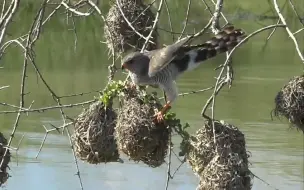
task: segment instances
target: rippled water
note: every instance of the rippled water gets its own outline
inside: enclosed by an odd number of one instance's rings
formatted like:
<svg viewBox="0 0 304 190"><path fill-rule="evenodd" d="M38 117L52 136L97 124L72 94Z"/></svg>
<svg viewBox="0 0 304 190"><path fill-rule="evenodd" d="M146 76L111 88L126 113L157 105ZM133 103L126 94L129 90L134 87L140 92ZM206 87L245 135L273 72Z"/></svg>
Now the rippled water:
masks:
<svg viewBox="0 0 304 190"><path fill-rule="evenodd" d="M251 152L250 163L252 172L271 185L267 185L255 177L253 190L284 189L299 190L304 188L304 171L303 134L289 127L285 120L271 119L270 113L274 106L274 98L279 89L293 76L301 74L302 67L291 43L283 30L277 31L266 48L262 49L267 32L255 37L236 52L233 58L235 77L233 86L229 91L226 87L217 99L216 110L216 118L224 120L239 127L246 136L247 150ZM49 123L59 126L61 123L59 111L54 110L43 113L32 113L22 116L13 144L17 144L22 135L25 135L18 154L13 154L10 173L11 177L6 185L5 189L13 190L26 189L36 190L40 189L53 190L80 189L79 183L73 158L67 137L54 133L50 133L39 156L35 159L44 135L42 124L51 127ZM66 31L61 34L55 32L47 34L42 39L37 59L44 76L56 93L63 95L85 92L102 89L105 83L107 73L106 66L109 62L104 45L99 43L97 38L99 30L95 28L91 32L97 36L84 36L85 27L89 23L79 23L80 31L79 45L75 54L72 46L67 45L73 40ZM165 189L167 165L165 164L158 168L150 168L142 164L137 164L123 157L125 164L113 163L94 165L79 162L82 181L84 189L129 190ZM212 85L218 72L213 70L225 60L224 54L203 64L196 70L181 77L178 82L180 92L186 92L206 88ZM4 60L4 69L0 70L0 86L10 84L10 88L0 91L0 102L7 102L18 105L19 97L19 91L21 59L12 54L7 54ZM179 97L173 108L183 122L188 122L191 126L189 132L193 133L202 126L203 121L200 115L201 110L211 92L207 92L183 97ZM55 104L42 83L37 81L36 76L31 67L28 80L26 107L34 100L33 108L43 107ZM196 188L198 180L188 165L184 164L170 183L169 190L191 190ZM13 114L4 115L0 114L0 130L8 137L11 131L15 117ZM235 23L242 27L249 33L260 27L257 23L249 24L245 19ZM92 93L84 96L63 100L64 104L92 99L98 93ZM70 117L74 117L81 112L82 108L65 109ZM204 26L207 20L199 20L199 11L194 8L195 19L199 21L196 26ZM176 157L172 162L173 171L180 164ZM182 12L187 6L176 3ZM166 35L162 38L166 43L170 40L170 36ZM304 45L303 36L299 40L300 45ZM50 42L54 42L54 46L46 47ZM7 107L0 107L0 111L7 110ZM292 28L296 28L300 25L295 24ZM177 16L175 22L180 23ZM179 139L174 139L177 145ZM198 7L203 7L200 3Z"/></svg>

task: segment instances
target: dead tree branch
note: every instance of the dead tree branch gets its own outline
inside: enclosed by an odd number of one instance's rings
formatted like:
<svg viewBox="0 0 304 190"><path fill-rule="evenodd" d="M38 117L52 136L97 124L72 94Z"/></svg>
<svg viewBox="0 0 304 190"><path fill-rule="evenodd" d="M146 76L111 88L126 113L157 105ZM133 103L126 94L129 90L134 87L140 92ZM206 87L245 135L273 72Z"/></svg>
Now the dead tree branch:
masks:
<svg viewBox="0 0 304 190"><path fill-rule="evenodd" d="M277 13L280 18L281 22L287 27L285 27L286 31L291 39L292 39L295 45L295 48L302 62L303 64L304 62L304 58L303 54L302 54L297 41L294 35L291 31L287 25L287 23L284 17L280 11L279 4L278 6L277 0L273 0L274 6Z"/></svg>

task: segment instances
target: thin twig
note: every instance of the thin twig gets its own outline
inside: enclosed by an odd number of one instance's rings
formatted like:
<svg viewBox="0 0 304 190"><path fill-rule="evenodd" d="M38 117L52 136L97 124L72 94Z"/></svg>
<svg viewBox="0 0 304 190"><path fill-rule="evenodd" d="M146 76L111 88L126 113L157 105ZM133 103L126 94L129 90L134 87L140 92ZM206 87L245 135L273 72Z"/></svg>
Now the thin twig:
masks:
<svg viewBox="0 0 304 190"><path fill-rule="evenodd" d="M293 41L295 45L296 51L297 51L300 58L302 62L303 63L304 63L304 59L303 54L302 54L297 41L295 37L287 25L287 23L283 15L281 14L280 9L278 5L277 0L273 0L274 6L277 13L281 20L281 21L285 26L285 28L289 36Z"/></svg>
<svg viewBox="0 0 304 190"><path fill-rule="evenodd" d="M270 25L257 30L253 32L246 37L242 40L232 49L227 57L225 63L219 67L223 68L222 69L219 75L220 76L221 76L224 70L225 66L227 66L229 59L232 55L235 50L244 43L251 38L256 35L260 33L269 29L272 29L276 27L286 27L286 25L282 24L276 24L274 25ZM219 89L220 85L215 92L215 94L211 95L211 96L207 101L202 110L201 115L207 119L210 119L205 113L212 100L214 95L216 95L221 88L220 87ZM220 78L219 76L218 78Z"/></svg>
<svg viewBox="0 0 304 190"><path fill-rule="evenodd" d="M152 28L151 29L149 35L148 35L144 44L142 47L141 52L143 52L148 44L149 41L152 36L153 33L156 28L157 24L159 20L160 15L164 1L165 0L160 0L160 3L155 17Z"/></svg>
<svg viewBox="0 0 304 190"><path fill-rule="evenodd" d="M20 101L19 106L20 108L18 113L17 114L13 128L8 142L7 146L10 146L14 137L16 131L19 125L19 123L21 116L22 111L24 106L25 93L25 85L27 70L28 63L28 59L27 59L29 52L30 54L31 47L38 38L30 38L33 36L29 35L28 34L26 45L26 50L24 53L23 69L22 73L20 91ZM32 24L30 31L30 33L32 33L35 27L37 22L39 22L39 20L37 19L41 18L41 15L43 15L45 6L47 0L44 0ZM6 157L8 150L7 148L4 153L1 161L0 168L1 168L4 162L4 158Z"/></svg>
<svg viewBox="0 0 304 190"><path fill-rule="evenodd" d="M9 24L12 20L12 19L16 12L18 8L20 1L21 0L13 0L8 8L6 13L1 17L0 24L0 44L1 46L3 39L4 41L4 36Z"/></svg>
<svg viewBox="0 0 304 190"><path fill-rule="evenodd" d="M290 4L293 10L298 18L298 19L302 25L303 26L304 26L304 22L301 20L303 20L296 9L293 2L291 1L293 0L289 0L289 4Z"/></svg>
<svg viewBox="0 0 304 190"><path fill-rule="evenodd" d="M276 188L271 185L264 180L259 177L253 173L251 172L252 175L264 183L268 186L276 190L280 190Z"/></svg>
<svg viewBox="0 0 304 190"><path fill-rule="evenodd" d="M213 33L216 34L218 33L219 29L219 20L221 13L221 12L223 5L223 0L217 0L216 7L215 5L215 10L211 27Z"/></svg>
<svg viewBox="0 0 304 190"><path fill-rule="evenodd" d="M167 174L166 185L165 190L168 190L170 178L171 178L171 167L172 151L172 142L171 138L172 138L171 128L169 126L169 133L168 146L169 150L168 157L168 161Z"/></svg>
<svg viewBox="0 0 304 190"><path fill-rule="evenodd" d="M77 15L82 16L90 16L91 13L87 12L85 13L78 11L75 9L70 7L63 1L60 3L68 10Z"/></svg>
<svg viewBox="0 0 304 190"><path fill-rule="evenodd" d="M266 45L267 43L275 32L277 28L278 27L275 27L266 39ZM280 23L280 19L279 18L276 24L279 24Z"/></svg>
<svg viewBox="0 0 304 190"><path fill-rule="evenodd" d="M1 90L11 87L8 85L6 86L4 86L0 87L0 91Z"/></svg>
<svg viewBox="0 0 304 190"><path fill-rule="evenodd" d="M0 114L5 114L20 113L18 112L23 113L36 112L40 113L51 110L56 109L69 108L73 108L78 106L82 106L90 104L97 101L94 99L92 100L91 100L79 103L70 104L62 105L58 105L46 107L31 109L21 108L20 110L8 111L1 111Z"/></svg>
<svg viewBox="0 0 304 190"><path fill-rule="evenodd" d="M219 2L218 0L216 4L214 0L211 0L211 2L216 6L220 6L218 5L223 4L223 2ZM222 17L225 21L227 24L228 22L228 20L227 19L222 12L221 10L220 13ZM215 9L216 9L216 8L215 7Z"/></svg>
<svg viewBox="0 0 304 190"><path fill-rule="evenodd" d="M304 30L304 28L302 28L293 33L293 35L295 35L299 33Z"/></svg>
<svg viewBox="0 0 304 190"><path fill-rule="evenodd" d="M183 97L188 95L200 93L205 92L214 88L214 86L212 86L204 89L193 91L191 91L183 93L178 94L178 96L183 96ZM164 97L160 97L159 99L162 100L160 99L164 99Z"/></svg>
<svg viewBox="0 0 304 190"><path fill-rule="evenodd" d="M119 0L116 0L117 5L122 16L126 22L129 26L137 35L146 40L146 42L148 42L154 44L156 43L154 42L151 40L150 41L151 36L150 38L144 36L136 30L132 24L126 17L123 11L120 3Z"/></svg>
<svg viewBox="0 0 304 190"><path fill-rule="evenodd" d="M167 0L164 1L168 17L169 27L170 27L170 31L167 31L171 33L173 43L175 40L175 35L173 34L177 34L172 31L174 31L173 28L171 16L170 10L168 6ZM162 28L158 27L159 30ZM163 30L165 31L164 28Z"/></svg>
<svg viewBox="0 0 304 190"><path fill-rule="evenodd" d="M188 24L189 16L190 9L192 0L188 0L188 4L186 14L184 26L182 30L181 34L178 39L182 39L181 38L185 31Z"/></svg>

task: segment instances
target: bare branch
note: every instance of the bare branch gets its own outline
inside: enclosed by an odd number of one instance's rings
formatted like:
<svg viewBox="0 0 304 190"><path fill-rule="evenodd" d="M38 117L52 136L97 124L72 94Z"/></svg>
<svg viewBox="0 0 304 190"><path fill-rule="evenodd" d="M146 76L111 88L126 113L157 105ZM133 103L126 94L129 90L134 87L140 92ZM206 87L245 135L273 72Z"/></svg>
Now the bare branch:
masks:
<svg viewBox="0 0 304 190"><path fill-rule="evenodd" d="M229 59L232 55L235 50L241 45L254 36L260 33L269 29L272 29L276 27L286 27L286 25L282 24L276 24L274 25L270 25L257 30L250 34L235 46L230 52L226 59L225 63L219 67L217 68L220 68L221 66L222 69L219 75L219 77L217 77L217 84L221 84L217 87L214 89L216 89L212 95L207 101L205 105L202 110L201 115L206 118L209 119L210 119L205 113L208 107L213 99L217 94L219 91L224 85L225 80L221 83L220 83L219 79L220 80L224 70L225 66L229 63Z"/></svg>
<svg viewBox="0 0 304 190"><path fill-rule="evenodd" d="M223 0L217 0L216 7L215 5L215 10L213 18L213 21L211 27L213 33L217 34L219 30L219 20L221 12L223 5Z"/></svg>
<svg viewBox="0 0 304 190"><path fill-rule="evenodd" d="M4 38L5 33L7 29L8 25L11 21L17 10L20 0L13 0L10 5L6 13L1 17L0 22L0 45L1 45ZM3 8L4 10L4 7Z"/></svg>
<svg viewBox="0 0 304 190"><path fill-rule="evenodd" d="M150 38L144 36L135 29L131 23L126 17L121 7L121 5L119 1L120 0L116 0L116 2L118 6L119 10L122 15L124 19L132 30L139 36L144 39L150 43L154 44L156 43L150 40L151 36Z"/></svg>
<svg viewBox="0 0 304 190"><path fill-rule="evenodd" d="M7 89L5 88L9 88L8 84L7 86L4 86L0 87L0 90Z"/></svg>
<svg viewBox="0 0 304 190"><path fill-rule="evenodd" d="M168 190L169 184L169 182L171 178L171 167L172 151L172 142L171 138L172 138L171 130L169 127L169 133L168 148L168 152L169 150L168 157L168 162L167 166L168 164L167 171L167 176L165 190Z"/></svg>
<svg viewBox="0 0 304 190"><path fill-rule="evenodd" d="M275 8L276 11L281 20L282 23L286 26L285 28L289 36L293 41L295 45L296 51L297 51L300 58L302 62L303 63L304 63L304 59L303 54L302 54L297 41L295 37L288 27L285 19L282 14L281 15L280 9L277 3L277 0L273 0Z"/></svg>
<svg viewBox="0 0 304 190"><path fill-rule="evenodd" d="M173 31L172 21L169 7L168 6L167 0L163 1L165 2L165 5L168 17L169 24L170 30L170 32L172 36L172 40L174 43L175 39L175 34L174 36L175 33ZM159 26L158 29L160 29Z"/></svg>
<svg viewBox="0 0 304 190"><path fill-rule="evenodd" d="M295 7L293 2L291 1L293 0L289 0L289 2L292 8L299 20L302 25L303 27L304 25L304 21L303 23L302 19L299 14Z"/></svg>
<svg viewBox="0 0 304 190"><path fill-rule="evenodd" d="M156 28L157 24L159 20L159 18L162 8L164 1L165 0L160 0L160 2L155 18L154 23L150 31L149 35L148 35L144 44L141 50L142 53L145 49L149 41L152 36L153 33Z"/></svg>
<svg viewBox="0 0 304 190"><path fill-rule="evenodd" d="M179 40L181 38L185 31L188 23L190 9L192 0L189 0L188 3L186 15L185 19L184 23L185 21L184 26L182 30L180 37L179 35Z"/></svg>
<svg viewBox="0 0 304 190"><path fill-rule="evenodd" d="M68 10L77 15L82 16L90 16L91 13L85 13L78 11L75 9L70 7L63 1L60 3Z"/></svg>
<svg viewBox="0 0 304 190"><path fill-rule="evenodd" d="M292 34L295 35L299 33L304 30L304 28L302 28L297 31Z"/></svg>

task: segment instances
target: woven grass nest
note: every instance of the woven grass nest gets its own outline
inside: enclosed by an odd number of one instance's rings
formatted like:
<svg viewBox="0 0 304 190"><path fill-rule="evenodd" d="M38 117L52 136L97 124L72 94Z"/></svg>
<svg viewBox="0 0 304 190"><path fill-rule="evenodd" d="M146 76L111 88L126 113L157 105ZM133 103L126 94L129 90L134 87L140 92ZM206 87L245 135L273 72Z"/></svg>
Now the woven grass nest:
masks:
<svg viewBox="0 0 304 190"><path fill-rule="evenodd" d="M80 159L89 163L93 164L97 164L103 162L115 162L119 161L119 155L116 143L114 136L114 132L115 128L117 115L110 105L106 109L102 102L98 101L98 102L91 104L89 108L83 111L77 118L74 123L75 131L72 137L73 139L76 156Z"/></svg>
<svg viewBox="0 0 304 190"><path fill-rule="evenodd" d="M169 130L164 123L155 123L153 117L157 110L162 107L155 96L149 96L149 100L145 99L136 92L132 91L125 95L122 101L122 107L118 115L117 124L115 131L115 134L119 150L128 155L131 160L137 161L141 161L151 167L157 167L164 163L166 155L168 150Z"/></svg>
<svg viewBox="0 0 304 190"><path fill-rule="evenodd" d="M1 132L0 133L0 163L1 163L3 159L3 163L1 167L0 174L0 187L6 182L9 177L9 175L7 171L9 168L8 164L9 164L11 156L10 152L8 149L7 153L4 158L3 158L6 148L3 147L6 145L7 145L7 140Z"/></svg>
<svg viewBox="0 0 304 190"><path fill-rule="evenodd" d="M105 24L104 29L104 33L107 45L110 51L114 51L118 53L123 53L132 49L137 51L141 49L145 42L145 39L141 37L137 34L134 31L125 20L124 17L126 18L139 33L146 37L148 36L152 27L155 16L148 6L144 4L141 0L119 0L119 5L115 2L111 7L107 15L106 20L107 24ZM158 34L156 29L155 29L150 40L154 42L154 44L150 43L150 41L146 47L146 50L152 50L157 48L157 44ZM123 13L122 15L119 7L120 7Z"/></svg>
<svg viewBox="0 0 304 190"><path fill-rule="evenodd" d="M248 167L248 155L245 146L245 138L242 132L238 130L238 128L230 124L214 120L216 139L216 146L215 148L214 140L213 129L211 120L207 120L202 128L197 131L195 136L191 136L188 147L188 152L186 155L187 160L195 173L200 179L200 186L196 189L203 190L207 190L211 189L218 190L247 190L251 189L251 173Z"/></svg>
<svg viewBox="0 0 304 190"><path fill-rule="evenodd" d="M303 75L301 76L296 76L291 79L290 80L278 93L275 98L275 108L273 112L275 116L280 117L282 116L288 119L291 124L296 127L304 133L304 77Z"/></svg>

